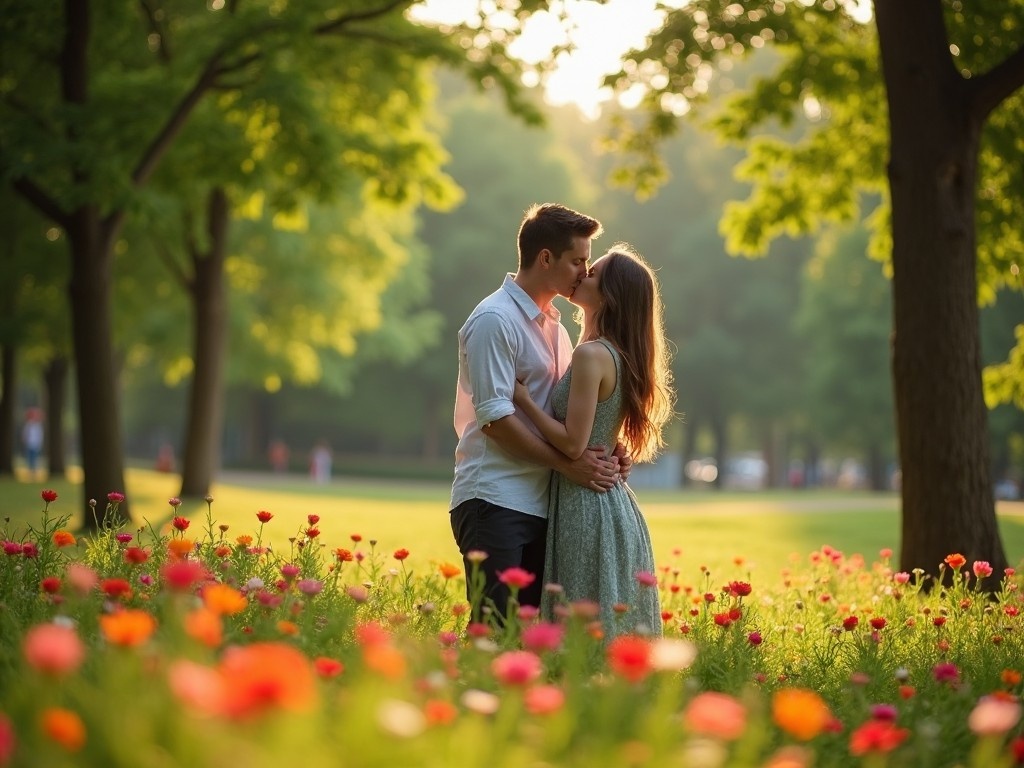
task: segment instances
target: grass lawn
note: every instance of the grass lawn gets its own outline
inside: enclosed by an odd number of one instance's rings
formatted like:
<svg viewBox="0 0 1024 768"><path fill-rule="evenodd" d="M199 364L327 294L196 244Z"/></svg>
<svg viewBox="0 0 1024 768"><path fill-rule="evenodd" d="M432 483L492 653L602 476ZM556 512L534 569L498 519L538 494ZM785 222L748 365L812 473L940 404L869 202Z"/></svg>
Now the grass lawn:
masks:
<svg viewBox="0 0 1024 768"><path fill-rule="evenodd" d="M862 553L870 562L884 546L899 550L899 501L897 495L831 491L738 493L652 490L641 488L636 493L649 524L658 564L675 564L691 579L700 565L736 576L735 558L743 558L738 572L771 579L784 567L826 544L849 554ZM288 539L306 526L306 515L319 514L320 541L329 548L351 547L350 535L359 534L385 552L405 547L413 554L408 565L460 560L447 520L448 483L422 481L337 479L327 486L314 485L304 476L225 472L212 491L213 524L229 524L228 537L257 531L256 511L269 510L275 515L262 534L280 551L290 545ZM50 512L57 515L76 513L82 504L80 487L67 479L36 482L0 479L0 514L12 534L39 520L43 505L39 490L52 487L59 495ZM166 500L179 492L179 477L141 469L128 470L126 491L135 520L160 528L168 524L172 511ZM998 510L1003 541L1011 564L1024 560L1024 503L1000 503ZM205 528L207 503L188 501L178 511L194 521L189 533L198 539ZM70 522L76 528L80 517Z"/></svg>

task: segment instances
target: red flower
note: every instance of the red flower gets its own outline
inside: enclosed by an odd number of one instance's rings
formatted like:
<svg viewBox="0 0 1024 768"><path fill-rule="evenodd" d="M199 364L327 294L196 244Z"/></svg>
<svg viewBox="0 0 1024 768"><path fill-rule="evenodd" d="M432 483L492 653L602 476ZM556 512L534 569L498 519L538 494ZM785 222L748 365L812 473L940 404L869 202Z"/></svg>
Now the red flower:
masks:
<svg viewBox="0 0 1024 768"><path fill-rule="evenodd" d="M947 662L943 662L935 665L932 670L934 679L940 683L957 683L959 680L959 671L955 664Z"/></svg>
<svg viewBox="0 0 1024 768"><path fill-rule="evenodd" d="M539 678L543 671L543 664L537 655L528 651L508 651L498 656L492 661L491 668L494 675L501 683L508 685L525 686Z"/></svg>
<svg viewBox="0 0 1024 768"><path fill-rule="evenodd" d="M315 526L320 520L320 516L315 514L310 514L306 517L310 526Z"/></svg>
<svg viewBox="0 0 1024 768"><path fill-rule="evenodd" d="M101 590L108 596L114 599L118 599L124 596L130 596L131 592L131 587L127 580L117 578L109 578L102 581L100 585Z"/></svg>
<svg viewBox="0 0 1024 768"><path fill-rule="evenodd" d="M46 489L41 492L41 496L45 503L49 503L54 502L58 497L56 490Z"/></svg>
<svg viewBox="0 0 1024 768"><path fill-rule="evenodd" d="M351 534L350 538L354 543L358 543L362 541L362 536L359 534Z"/></svg>
<svg viewBox="0 0 1024 768"><path fill-rule="evenodd" d="M519 567L513 567L498 573L498 578L500 582L511 588L521 589L530 585L535 579L535 575Z"/></svg>
<svg viewBox="0 0 1024 768"><path fill-rule="evenodd" d="M32 559L36 558L39 553L38 546L33 542L27 542L22 545L22 553L24 557Z"/></svg>
<svg viewBox="0 0 1024 768"><path fill-rule="evenodd" d="M113 491L107 494L108 501L115 504L123 502L125 500L125 496L122 492Z"/></svg>
<svg viewBox="0 0 1024 768"><path fill-rule="evenodd" d="M133 564L141 564L146 562L149 558L149 554L145 549L138 547L130 547L125 550L124 555L126 562Z"/></svg>
<svg viewBox="0 0 1024 768"><path fill-rule="evenodd" d="M897 727L892 722L883 720L871 720L858 728L851 734L850 743L850 752L855 756L862 756L871 752L887 753L899 746L909 735L909 730Z"/></svg>
<svg viewBox="0 0 1024 768"><path fill-rule="evenodd" d="M751 592L752 588L749 583L740 581L732 581L727 586L727 590L730 595L739 597L748 596Z"/></svg>
<svg viewBox="0 0 1024 768"><path fill-rule="evenodd" d="M859 623L859 620L857 616L853 616L851 615L844 619L842 623L843 629L847 631L853 631Z"/></svg>
<svg viewBox="0 0 1024 768"><path fill-rule="evenodd" d="M622 635L615 638L609 645L606 652L609 665L614 672L630 682L638 682L646 677L652 671L651 658L651 645L649 641L639 636Z"/></svg>
<svg viewBox="0 0 1024 768"><path fill-rule="evenodd" d="M754 631L748 634L748 641L751 645L755 646L759 646L763 641L762 635L758 631Z"/></svg>
<svg viewBox="0 0 1024 768"><path fill-rule="evenodd" d="M310 527L304 532L308 539L312 539L318 537L320 534L320 530L314 527Z"/></svg>
<svg viewBox="0 0 1024 768"><path fill-rule="evenodd" d="M187 518L179 516L175 516L172 521L172 526L176 529L180 531L185 531L190 526L190 522Z"/></svg>
<svg viewBox="0 0 1024 768"><path fill-rule="evenodd" d="M880 630L884 628L887 622L884 617L874 617L869 620L869 622L872 628L876 630Z"/></svg>
<svg viewBox="0 0 1024 768"><path fill-rule="evenodd" d="M339 548L335 550L335 554L339 562L349 562L353 560L353 554L348 550L343 548Z"/></svg>
<svg viewBox="0 0 1024 768"><path fill-rule="evenodd" d="M256 513L257 518L260 523L267 523L273 518L273 514L270 512L265 510L261 510Z"/></svg>
<svg viewBox="0 0 1024 768"><path fill-rule="evenodd" d="M322 656L316 658L313 663L314 669L321 678L332 678L341 674L344 670L344 665L342 662L332 658Z"/></svg>
<svg viewBox="0 0 1024 768"><path fill-rule="evenodd" d="M961 553L954 553L947 556L943 561L952 569L958 571L967 563L966 559Z"/></svg>
<svg viewBox="0 0 1024 768"><path fill-rule="evenodd" d="M405 560L409 555L409 550L402 548L397 550L393 554L394 559L401 561Z"/></svg>
<svg viewBox="0 0 1024 768"><path fill-rule="evenodd" d="M936 627L940 627L944 625L946 621L946 617L942 616L938 616L933 619L933 625Z"/></svg>
<svg viewBox="0 0 1024 768"><path fill-rule="evenodd" d="M62 584L60 578L51 576L43 578L40 583L42 590L47 593L52 594L59 592Z"/></svg>
<svg viewBox="0 0 1024 768"><path fill-rule="evenodd" d="M728 627L732 622L732 620L727 612L720 613L714 614L713 618L716 625L723 627Z"/></svg>

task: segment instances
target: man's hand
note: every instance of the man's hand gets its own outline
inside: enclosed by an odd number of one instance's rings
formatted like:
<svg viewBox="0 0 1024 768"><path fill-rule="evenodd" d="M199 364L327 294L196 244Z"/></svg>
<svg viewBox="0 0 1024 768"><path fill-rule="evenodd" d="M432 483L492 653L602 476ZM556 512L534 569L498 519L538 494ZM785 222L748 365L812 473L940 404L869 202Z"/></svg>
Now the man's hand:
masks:
<svg viewBox="0 0 1024 768"><path fill-rule="evenodd" d="M620 481L619 458L613 455L605 457L606 447L602 446L589 447L579 458L571 461L566 458L566 464L559 468L560 472L571 481L580 486L602 493L614 487Z"/></svg>

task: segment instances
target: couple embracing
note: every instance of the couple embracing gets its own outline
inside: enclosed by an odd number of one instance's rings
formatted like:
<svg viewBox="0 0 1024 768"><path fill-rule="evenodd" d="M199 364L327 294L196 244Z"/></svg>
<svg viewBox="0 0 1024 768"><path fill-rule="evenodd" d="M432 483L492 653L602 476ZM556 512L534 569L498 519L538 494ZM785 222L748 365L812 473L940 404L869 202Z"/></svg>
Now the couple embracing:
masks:
<svg viewBox="0 0 1024 768"><path fill-rule="evenodd" d="M657 634L662 630L657 591L649 582L655 569L647 525L625 480L633 461L650 460L663 445L662 429L674 413L658 283L648 264L628 246L616 245L591 263L591 243L603 230L598 220L558 204L534 205L525 215L518 233L519 270L474 309L459 333L459 372L454 425L459 438L450 510L452 532L464 558L468 583L477 551L488 555L479 565L485 578L484 604L504 617L510 592L499 576L508 569L521 568L536 578L517 595L520 604L538 606L549 619L558 601L599 604L604 637L626 632ZM574 349L552 301L559 294L573 302L582 332Z"/></svg>

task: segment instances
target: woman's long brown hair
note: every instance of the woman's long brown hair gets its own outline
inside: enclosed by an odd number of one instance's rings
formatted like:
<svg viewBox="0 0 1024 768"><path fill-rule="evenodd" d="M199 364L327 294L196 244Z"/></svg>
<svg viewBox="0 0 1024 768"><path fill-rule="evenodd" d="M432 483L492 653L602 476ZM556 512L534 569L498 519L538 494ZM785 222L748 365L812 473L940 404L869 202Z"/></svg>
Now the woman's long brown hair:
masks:
<svg viewBox="0 0 1024 768"><path fill-rule="evenodd" d="M674 415L675 398L664 331L662 301L655 273L641 256L625 244L615 244L607 253L600 281L599 292L603 301L593 318L596 328L582 330L589 336L600 336L611 342L620 352L622 360L622 388L624 417L621 438L635 461L648 461L654 458L664 446L663 427Z"/></svg>

